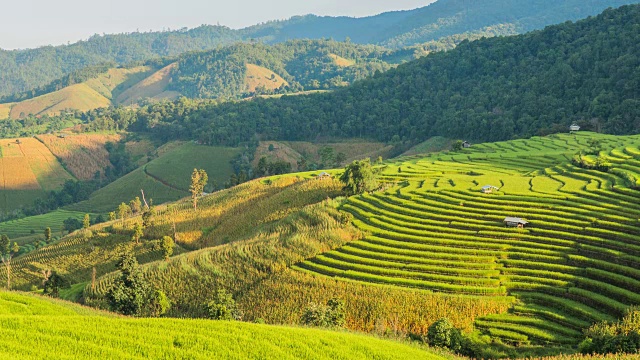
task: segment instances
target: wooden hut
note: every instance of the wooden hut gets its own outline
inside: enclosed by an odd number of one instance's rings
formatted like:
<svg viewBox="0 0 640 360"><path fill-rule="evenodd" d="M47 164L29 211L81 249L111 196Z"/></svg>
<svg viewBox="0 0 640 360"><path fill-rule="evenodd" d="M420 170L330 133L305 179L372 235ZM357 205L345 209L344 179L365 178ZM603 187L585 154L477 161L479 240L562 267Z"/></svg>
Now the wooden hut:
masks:
<svg viewBox="0 0 640 360"><path fill-rule="evenodd" d="M505 225L508 227L515 227L522 228L526 227L529 223L529 222L521 218L515 217L506 217L504 220Z"/></svg>

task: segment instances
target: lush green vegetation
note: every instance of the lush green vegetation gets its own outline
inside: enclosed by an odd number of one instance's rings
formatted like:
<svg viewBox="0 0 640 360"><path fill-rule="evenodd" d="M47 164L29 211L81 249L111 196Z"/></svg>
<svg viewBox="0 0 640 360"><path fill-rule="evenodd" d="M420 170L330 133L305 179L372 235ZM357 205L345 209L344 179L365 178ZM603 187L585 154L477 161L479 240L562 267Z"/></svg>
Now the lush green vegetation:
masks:
<svg viewBox="0 0 640 360"><path fill-rule="evenodd" d="M508 314L483 316L475 321L475 327L481 335L474 342L488 344L483 335L507 345L493 349L504 354L541 355L556 352L564 346L576 346L582 338L582 330L597 321L611 320L622 316L628 307L639 303L640 272L635 270L640 263L638 242L640 234L638 201L640 194L634 187L640 175L637 150L640 136L618 137L587 133L579 133L479 145L453 152L441 152L425 158L417 157L388 162L380 175L391 186L384 192L351 197L340 209L353 215L355 225L369 235L365 238L296 265L298 269L339 279L432 290L450 293L492 296L516 295L518 301ZM592 139L599 139L599 155L612 164L609 173L584 169L571 165L570 160L575 152L589 153L595 143ZM509 216L525 217L531 224L524 230L504 227L503 219ZM486 195L480 191L487 184L500 189ZM486 349L471 347L476 356L487 356Z"/></svg>
<svg viewBox="0 0 640 360"><path fill-rule="evenodd" d="M37 359L48 357L130 359L130 357L215 359L260 359L274 356L281 359L371 359L444 359L452 357L439 355L417 346L373 338L369 336L324 330L272 326L226 321L164 319L136 319L116 317L110 314L90 310L68 303L56 301L25 294L1 292L0 297L0 344L0 356L25 359Z"/></svg>
<svg viewBox="0 0 640 360"><path fill-rule="evenodd" d="M11 51L0 50L0 95L12 101L34 96L54 89L58 90L61 85L77 83L109 64L134 64L162 57L174 57L189 51L206 50L243 41L254 42L278 43L296 39L312 39L331 38L342 41L348 38L358 44L375 44L395 48L419 45L402 51L403 57L450 49L463 40L520 33L569 20L575 20L596 14L607 8L637 2L632 0L612 0L589 2L575 0L559 2L551 4L545 1L503 0L486 1L481 3L452 0L441 0L429 6L411 11L391 12L368 18L323 17L313 16L296 17L289 20L269 22L240 30L234 30L221 26L203 26L189 30L183 29L173 31L106 35L95 35L88 39L74 44L54 47L50 46L36 49Z"/></svg>
<svg viewBox="0 0 640 360"><path fill-rule="evenodd" d="M471 37L475 36L510 35L543 28L548 25L559 23L569 20L576 20L597 14L605 9L635 2L622 0L590 2L572 0L553 3L542 0L529 1L507 0L474 1L440 0L428 6L410 11L391 12L365 18L325 17L310 15L285 21L270 22L243 30L252 37L270 42L279 42L294 38L331 38L339 40L350 38L353 42L365 44L376 44L396 48L441 40L443 45L447 45L447 40L453 42L455 36Z"/></svg>
<svg viewBox="0 0 640 360"><path fill-rule="evenodd" d="M315 139L318 135L344 137L367 137L394 143L415 143L436 135L477 140L498 140L564 131L574 120L585 128L618 134L638 132L637 78L639 33L634 25L640 18L640 6L633 5L607 11L595 18L549 27L544 30L520 36L488 39L464 43L454 50L431 55L342 89L330 93L219 104L195 103L186 100L148 106L135 113L114 108L103 116L90 116L94 123L89 128L126 128L149 132L162 139L181 137L198 139L208 144L232 145L251 140L257 133L265 140L296 140Z"/></svg>
<svg viewBox="0 0 640 360"><path fill-rule="evenodd" d="M169 87L190 98L237 98L241 96L306 91L304 90L333 89L347 85L370 76L379 71L386 71L392 67L388 59L395 57L394 52L381 47L356 45L351 43L321 40L297 40L271 46L259 43L239 44L204 53L188 54L180 59L173 75L175 79ZM276 88L269 87L268 81L274 82L275 77L262 80L256 89L248 88L248 71L245 64L254 64L269 69L287 82ZM337 57L349 62L338 62Z"/></svg>
<svg viewBox="0 0 640 360"><path fill-rule="evenodd" d="M12 283L23 290L41 283L41 270L54 269L77 287L65 294L96 306L108 307L107 296L116 278L115 261L123 251L136 254L145 279L170 299L169 317L209 317L216 291L226 291L245 320L281 324L298 324L309 317L318 318L320 306L336 299L344 304L344 327L360 331L425 337L431 325L444 316L465 333L458 350L477 356L541 356L574 351L583 338L582 331L598 321L616 319L640 300L636 288L640 287L638 225L640 193L632 187L640 176L640 136L614 136L583 132L475 145L470 148L399 159L374 166L385 191L323 201L342 194L342 184L333 179L315 179L316 173L262 179L200 198L196 212L189 199L157 208L138 243L130 236L141 220L140 216L114 220L14 259ZM595 145L611 166L609 172L578 168L570 163L574 153L592 154ZM531 222L526 229L505 228L501 221L507 216L521 216ZM163 236L173 237L178 247L168 261L161 245ZM480 193L481 186L489 184L499 188L491 194ZM96 282L92 282L92 267L96 267Z"/></svg>
<svg viewBox="0 0 640 360"><path fill-rule="evenodd" d="M147 200L157 204L178 200L188 194L191 173L194 168L204 168L210 176L210 181L205 191L210 191L223 188L225 184L234 173L234 169L231 163L241 152L236 148L214 147L187 143L174 148L139 168L119 178L115 181L92 193L87 200L68 206L69 210L100 212L104 213L115 210L118 204L129 201L137 196L141 196L140 190L144 190Z"/></svg>

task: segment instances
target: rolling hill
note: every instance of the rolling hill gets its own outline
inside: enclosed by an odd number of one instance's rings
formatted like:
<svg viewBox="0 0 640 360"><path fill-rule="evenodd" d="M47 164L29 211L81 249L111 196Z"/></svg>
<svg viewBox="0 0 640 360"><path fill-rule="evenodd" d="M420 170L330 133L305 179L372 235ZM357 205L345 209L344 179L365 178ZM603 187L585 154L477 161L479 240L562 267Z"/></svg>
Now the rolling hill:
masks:
<svg viewBox="0 0 640 360"><path fill-rule="evenodd" d="M355 83L351 86L326 93L247 101L190 105L183 103L149 105L135 116L139 120L126 119L132 128L145 129L161 139L186 138L198 139L206 143L232 146L249 141L258 134L263 140L282 141L307 141L325 137L374 139L378 141L412 145L434 136L482 141L494 141L563 131L574 121L585 128L615 134L632 134L640 131L638 68L640 63L639 34L634 24L640 21L640 5L628 5L585 20L548 27L544 30L511 37L493 38L461 43L456 49L431 55L399 66L386 72ZM106 118L95 116L96 124L108 120L110 126L118 126L114 118L119 113L115 111ZM159 121L163 126L148 127L144 125L157 114L164 114ZM186 123L182 114L188 114Z"/></svg>
<svg viewBox="0 0 640 360"><path fill-rule="evenodd" d="M354 42L362 44L374 44L397 48L429 43L428 47L449 49L465 38L477 38L483 36L510 35L543 28L548 25L595 15L607 8L637 2L632 0L597 0L584 1L574 0L550 3L544 0L529 1L521 0L494 0L481 2L465 0L440 0L428 6L411 11L391 12L365 18L302 16L285 21L274 21L239 30L233 30L226 27L205 25L198 28L159 32L95 35L86 40L69 45L12 51L0 50L0 96L6 96L34 89L72 72L86 67L111 62L122 65L162 57L173 57L190 51L209 50L221 46L241 42L259 41L269 43L278 43L296 39L312 39L331 38L342 41L349 37ZM442 40L443 45L434 44Z"/></svg>
<svg viewBox="0 0 640 360"><path fill-rule="evenodd" d="M372 75L377 71L385 71L395 66L387 61L398 61L403 55L383 48L321 40L315 41L303 40L274 45L254 44L240 44L205 52L190 52L177 58L166 58L141 66L123 67L106 65L84 69L37 89L3 98L6 103L0 105L0 119L24 119L30 116L71 116L99 108L136 105L142 101L174 100L181 96L202 99L236 99L262 95L293 93L311 90L326 90L338 88Z"/></svg>
<svg viewBox="0 0 640 360"><path fill-rule="evenodd" d="M102 213L113 211L122 202L128 203L131 199L141 196L140 190L143 189L148 200L153 199L154 204L158 204L177 200L188 195L191 173L194 168L205 169L209 175L209 183L213 190L223 187L234 172L231 162L240 153L240 149L234 148L215 147L186 143L176 147L93 193L88 200L68 206L68 210Z"/></svg>
<svg viewBox="0 0 640 360"><path fill-rule="evenodd" d="M389 331L422 334L438 317L447 317L467 332L477 347L503 356L541 356L573 351L582 338L582 330L597 321L617 319L638 300L638 235L640 160L640 136L615 136L584 132L476 145L456 152L447 151L392 160L378 166L384 191L327 201L341 195L340 184L332 179L318 180L312 172L257 180L202 198L196 213L187 199L158 208L155 224L146 231L149 240L136 247L146 278L165 291L174 305L170 316L202 317L202 300L211 289L221 287L232 293L248 320L261 318L273 324L297 324L305 303L323 303L332 296L345 300L348 328L366 332ZM94 288L85 287L83 301L99 306L112 277L102 259L114 259L115 246L134 246L125 234L138 219L134 217L93 227L93 238L79 233L16 259L13 283L22 288L37 281L38 268L51 264L79 284L89 282L91 266L99 266L100 279ZM160 255L153 240L173 231L179 245L189 251L165 261L154 261ZM530 224L522 229L504 227L503 218L511 216L525 218ZM598 158L611 165L607 173L587 168ZM88 251L81 268L72 255ZM487 184L498 189L487 195L480 191ZM596 155L583 155L579 163L573 160L576 153Z"/></svg>
<svg viewBox="0 0 640 360"><path fill-rule="evenodd" d="M111 359L129 359L133 357L159 358L163 357L203 359L258 359L275 356L281 359L334 359L338 358L361 359L441 359L453 358L438 355L420 347L356 334L312 329L271 326L236 322L176 319L139 319L120 317L107 313L95 311L72 304L27 294L1 292L0 297L1 330L0 337L4 345L0 350L0 356L8 358L37 359L44 357L62 357L92 359L107 357ZM15 337L25 338L19 342L14 341Z"/></svg>

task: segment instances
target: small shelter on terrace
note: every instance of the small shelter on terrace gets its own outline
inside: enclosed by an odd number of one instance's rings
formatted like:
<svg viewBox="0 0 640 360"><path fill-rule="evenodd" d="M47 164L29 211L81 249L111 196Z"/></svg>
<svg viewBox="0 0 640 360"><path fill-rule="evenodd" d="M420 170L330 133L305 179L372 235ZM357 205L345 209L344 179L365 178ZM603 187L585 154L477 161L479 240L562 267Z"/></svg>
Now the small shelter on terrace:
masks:
<svg viewBox="0 0 640 360"><path fill-rule="evenodd" d="M521 218L515 217L506 217L504 220L506 226L509 227L514 227L523 228L529 224L529 222Z"/></svg>
<svg viewBox="0 0 640 360"><path fill-rule="evenodd" d="M322 179L331 178L331 175L330 174L326 172L324 172L320 173L317 177L317 179Z"/></svg>
<svg viewBox="0 0 640 360"><path fill-rule="evenodd" d="M467 142L469 141L464 141L462 145L463 145L463 148L470 148L472 146L471 143Z"/></svg>
<svg viewBox="0 0 640 360"><path fill-rule="evenodd" d="M499 188L491 185L486 185L481 188L481 192L485 194L489 194L493 192L495 189L495 191L499 190Z"/></svg>
<svg viewBox="0 0 640 360"><path fill-rule="evenodd" d="M571 132L578 131L580 130L580 126L574 123L575 124L572 124L569 128Z"/></svg>

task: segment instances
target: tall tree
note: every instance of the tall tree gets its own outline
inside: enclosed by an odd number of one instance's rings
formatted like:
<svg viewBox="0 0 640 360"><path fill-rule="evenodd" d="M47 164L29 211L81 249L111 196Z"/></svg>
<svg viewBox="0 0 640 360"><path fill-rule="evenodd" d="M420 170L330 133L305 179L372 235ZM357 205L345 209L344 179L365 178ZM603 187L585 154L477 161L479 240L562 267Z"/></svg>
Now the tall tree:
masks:
<svg viewBox="0 0 640 360"><path fill-rule="evenodd" d="M2 262L6 267L7 279L7 289L11 289L11 262L13 257L19 252L19 248L18 243L14 242L12 247L9 237L4 234L0 236L0 258Z"/></svg>
<svg viewBox="0 0 640 360"><path fill-rule="evenodd" d="M123 202L118 207L118 215L119 217L122 221L123 227L126 218L130 211L131 210L129 206Z"/></svg>
<svg viewBox="0 0 640 360"><path fill-rule="evenodd" d="M50 227L46 227L44 231L45 240L47 243L51 241L52 232Z"/></svg>
<svg viewBox="0 0 640 360"><path fill-rule="evenodd" d="M367 191L374 191L378 186L376 175L369 158L365 158L367 159L354 161L346 167L344 172L340 178L340 181L344 183L344 190L350 195L361 194Z"/></svg>
<svg viewBox="0 0 640 360"><path fill-rule="evenodd" d="M136 223L134 227L133 233L131 239L137 244L138 244L140 239L144 234L142 224L138 223Z"/></svg>
<svg viewBox="0 0 640 360"><path fill-rule="evenodd" d="M83 219L83 227L84 229L88 229L90 226L90 215L86 213Z"/></svg>
<svg viewBox="0 0 640 360"><path fill-rule="evenodd" d="M134 214L138 214L142 209L142 203L139 197L136 197L136 198L130 201L129 204L132 213Z"/></svg>
<svg viewBox="0 0 640 360"><path fill-rule="evenodd" d="M201 196L208 181L208 175L204 169L194 169L191 178L191 184L190 189L194 210L197 210L197 202L199 197Z"/></svg>

